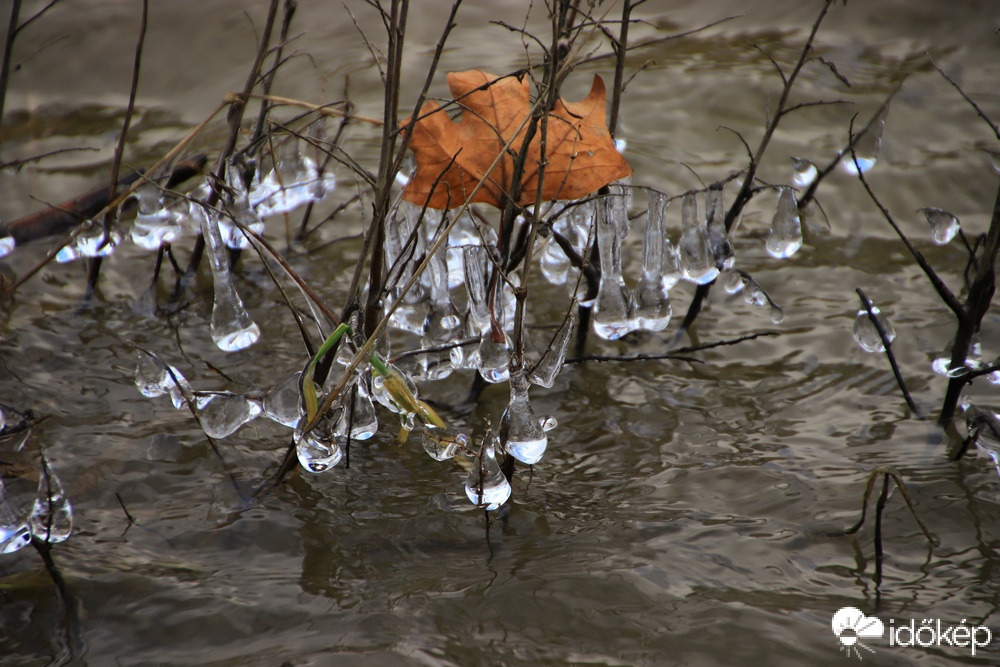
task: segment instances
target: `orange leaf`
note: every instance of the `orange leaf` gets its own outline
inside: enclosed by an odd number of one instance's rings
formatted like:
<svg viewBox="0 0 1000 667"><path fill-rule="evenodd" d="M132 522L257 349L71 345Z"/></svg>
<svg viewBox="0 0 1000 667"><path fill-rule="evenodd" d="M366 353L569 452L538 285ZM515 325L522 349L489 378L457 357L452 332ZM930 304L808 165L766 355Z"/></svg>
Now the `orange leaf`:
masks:
<svg viewBox="0 0 1000 667"><path fill-rule="evenodd" d="M449 87L462 108L461 119L456 123L432 101L424 105L414 126L410 146L417 160L417 170L402 194L407 201L437 209L457 207L468 197L481 179L485 183L471 200L500 206L513 178L513 166L523 140L525 120L531 112L529 84L510 77L502 78L477 70L448 74ZM540 126L529 144L520 184L519 204L529 206L536 201L539 175L544 163L542 200L578 199L594 192L604 185L630 174L632 170L618 151L606 127L606 90L602 79L595 75L591 91L583 101L568 103L559 98L548 117L546 132L546 154L542 160ZM497 159L507 142L512 142L507 151Z"/></svg>

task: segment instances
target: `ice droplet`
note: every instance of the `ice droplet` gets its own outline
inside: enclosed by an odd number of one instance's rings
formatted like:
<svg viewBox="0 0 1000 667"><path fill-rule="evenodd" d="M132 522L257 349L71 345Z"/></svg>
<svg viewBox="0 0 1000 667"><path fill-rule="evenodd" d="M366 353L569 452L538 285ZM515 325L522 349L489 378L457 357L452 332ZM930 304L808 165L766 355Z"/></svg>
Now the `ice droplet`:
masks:
<svg viewBox="0 0 1000 667"><path fill-rule="evenodd" d="M262 406L264 416L271 420L289 427L295 427L302 415L301 410L301 400L300 381L301 371L297 371L281 383L272 388L265 394Z"/></svg>
<svg viewBox="0 0 1000 667"><path fill-rule="evenodd" d="M422 446L429 456L438 461L444 461L452 458L461 451L466 449L468 445L468 437L463 433L454 429L443 427L437 427L428 424L423 427L422 438Z"/></svg>
<svg viewBox="0 0 1000 667"><path fill-rule="evenodd" d="M1 477L0 479L0 553L6 554L15 552L29 544L31 540L31 531L26 518L20 516L8 499L6 489Z"/></svg>
<svg viewBox="0 0 1000 667"><path fill-rule="evenodd" d="M528 394L528 384L522 368L510 374L510 401L501 420L506 424L507 436L506 450L517 460L530 465L538 462L542 457L547 446L547 437L531 407Z"/></svg>
<svg viewBox="0 0 1000 667"><path fill-rule="evenodd" d="M511 494L511 486L501 470L496 458L496 453L499 447L499 440L494 431L490 430L485 437L479 452L467 477L465 485L466 495L473 504L489 510L495 510L508 500Z"/></svg>
<svg viewBox="0 0 1000 667"><path fill-rule="evenodd" d="M364 378L360 378L352 390L357 393L351 399L352 403L345 401L345 405L349 407L353 406L350 421L350 438L361 441L372 438L377 431L378 427L377 415L370 395L366 386Z"/></svg>
<svg viewBox="0 0 1000 667"><path fill-rule="evenodd" d="M881 115L874 119L867 128L854 137L854 155L848 150L841 159L841 166L849 174L855 175L869 171L876 163L880 149L888 108L886 108Z"/></svg>
<svg viewBox="0 0 1000 667"><path fill-rule="evenodd" d="M130 237L133 243L146 250L157 250L162 244L171 242L179 236L182 230L177 217L167 209L160 189L154 183L146 183L138 188L135 193L138 206L136 216L130 231Z"/></svg>
<svg viewBox="0 0 1000 667"><path fill-rule="evenodd" d="M552 388L559 373L563 366L573 331L576 325L578 309L576 299L573 299L569 307L569 313L554 335L548 348L544 353L529 375L529 380L534 384L547 388Z"/></svg>
<svg viewBox="0 0 1000 667"><path fill-rule="evenodd" d="M235 432L243 425L254 419L261 414L262 408L260 402L250 399L245 395L228 392L214 392L198 396L195 401L196 410L198 414L200 423L206 435L213 438L224 438Z"/></svg>
<svg viewBox="0 0 1000 667"><path fill-rule="evenodd" d="M948 212L938 208L928 207L918 209L918 212L924 213L930 226L932 241L937 245L944 245L951 241L957 234L960 228L960 223L958 218L954 215Z"/></svg>
<svg viewBox="0 0 1000 667"><path fill-rule="evenodd" d="M858 311L853 328L853 336L858 345L867 352L883 352L885 348L877 329L869 317L867 310L862 309ZM886 317L877 307L872 305L872 313L878 321L886 335L886 340L890 343L895 339L896 335L894 330Z"/></svg>
<svg viewBox="0 0 1000 667"><path fill-rule="evenodd" d="M818 175L818 171L815 165L807 159L791 156L793 167L793 183L799 187L806 187L812 184Z"/></svg>
<svg viewBox="0 0 1000 667"><path fill-rule="evenodd" d="M479 372L486 381L492 383L499 383L507 380L509 376L509 371L508 367L513 348L508 337L504 331L490 328L482 334L481 340L478 352Z"/></svg>
<svg viewBox="0 0 1000 667"><path fill-rule="evenodd" d="M791 188L784 187L779 190L778 202L766 244L766 250L774 258L787 258L794 254L801 247L803 239L799 214L794 192Z"/></svg>
<svg viewBox="0 0 1000 667"><path fill-rule="evenodd" d="M47 460L42 457L42 471L35 499L28 523L33 537L49 543L64 542L71 534L73 521L72 508L61 482L49 466Z"/></svg>
<svg viewBox="0 0 1000 667"><path fill-rule="evenodd" d="M7 235L5 236L0 236L0 257L3 257L12 253L16 245L15 237Z"/></svg>
<svg viewBox="0 0 1000 667"><path fill-rule="evenodd" d="M300 463L305 470L312 473L321 473L337 465L343 457L343 450L328 421L324 421L308 432L303 434L297 427L294 436L297 457Z"/></svg>
<svg viewBox="0 0 1000 667"><path fill-rule="evenodd" d="M120 234L112 229L105 237L103 227L91 220L82 223L82 228L80 232L72 242L60 249L55 258L58 263L65 263L83 257L105 257L113 253L121 239Z"/></svg>

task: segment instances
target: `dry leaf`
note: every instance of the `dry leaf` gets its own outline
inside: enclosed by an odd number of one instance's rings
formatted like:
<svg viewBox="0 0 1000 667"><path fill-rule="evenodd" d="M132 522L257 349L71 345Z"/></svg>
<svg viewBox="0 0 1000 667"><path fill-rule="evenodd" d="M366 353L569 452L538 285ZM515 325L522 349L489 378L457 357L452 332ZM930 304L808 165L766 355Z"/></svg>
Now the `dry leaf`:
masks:
<svg viewBox="0 0 1000 667"><path fill-rule="evenodd" d="M462 108L461 119L456 123L433 101L426 102L414 127L410 145L417 159L417 170L404 190L403 198L413 203L438 209L459 207L485 175L484 185L471 201L500 206L512 178L514 162L523 142L525 119L529 116L531 106L528 82L509 77L503 78L477 70L448 74L449 87ZM559 99L549 115L546 134L546 160L542 196L542 201L578 199L594 192L601 187L631 173L631 169L616 148L606 126L606 90L602 79L595 74L592 89L585 99L570 104ZM521 181L520 204L526 206L535 203L541 162L541 131L540 127L529 145ZM490 172L490 167L510 139L512 144Z"/></svg>

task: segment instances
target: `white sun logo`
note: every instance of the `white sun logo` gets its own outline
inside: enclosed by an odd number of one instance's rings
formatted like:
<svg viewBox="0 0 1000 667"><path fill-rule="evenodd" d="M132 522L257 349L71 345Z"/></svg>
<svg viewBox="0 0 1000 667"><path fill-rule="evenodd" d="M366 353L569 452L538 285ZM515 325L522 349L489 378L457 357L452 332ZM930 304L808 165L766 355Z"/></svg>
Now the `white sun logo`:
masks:
<svg viewBox="0 0 1000 667"><path fill-rule="evenodd" d="M882 637L884 633L884 626L880 619L866 616L862 611L854 607L843 607L834 614L831 623L833 631L841 645L841 649L845 651L849 657L853 651L858 659L862 660L861 648L873 654L874 650L862 642L860 638Z"/></svg>

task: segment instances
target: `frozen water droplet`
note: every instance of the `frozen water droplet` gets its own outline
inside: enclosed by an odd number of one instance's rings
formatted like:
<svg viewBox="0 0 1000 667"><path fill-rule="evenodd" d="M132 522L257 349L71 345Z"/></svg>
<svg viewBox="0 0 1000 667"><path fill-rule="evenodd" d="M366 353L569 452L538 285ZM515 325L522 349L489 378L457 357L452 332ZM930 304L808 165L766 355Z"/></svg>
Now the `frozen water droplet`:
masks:
<svg viewBox="0 0 1000 667"><path fill-rule="evenodd" d="M862 309L858 311L853 328L853 336L858 345L867 352L883 352L885 349L876 327L872 322L867 311ZM886 334L886 339L890 343L895 339L896 335L894 330L886 317L877 307L873 305L872 312Z"/></svg>
<svg viewBox="0 0 1000 667"><path fill-rule="evenodd" d="M429 425L425 425L422 434L422 446L429 456L438 461L443 461L451 459L458 453L467 449L468 443L468 437L463 433L454 429Z"/></svg>
<svg viewBox="0 0 1000 667"><path fill-rule="evenodd" d="M363 377L355 385L356 395L352 398L353 406L350 422L350 435L352 439L361 441L369 439L377 432L378 426L377 415Z"/></svg>
<svg viewBox="0 0 1000 667"><path fill-rule="evenodd" d="M162 244L174 241L180 234L182 230L177 217L167 209L162 195L158 187L151 183L146 183L138 188L135 194L138 204L138 210L130 232L130 237L133 243L146 250L157 250Z"/></svg>
<svg viewBox="0 0 1000 667"><path fill-rule="evenodd" d="M808 160L792 156L791 158L793 165L793 183L799 187L806 187L812 184L818 175L818 171L815 165Z"/></svg>
<svg viewBox="0 0 1000 667"><path fill-rule="evenodd" d="M203 220L202 231L212 271L215 295L210 329L213 340L218 347L227 352L241 350L253 344L259 339L260 329L246 311L233 283L229 268L229 259L214 213L210 212Z"/></svg>
<svg viewBox="0 0 1000 667"><path fill-rule="evenodd" d="M42 462L42 472L33 506L28 522L32 535L37 539L51 543L64 542L71 534L73 521L72 508L61 482L43 457Z"/></svg>
<svg viewBox="0 0 1000 667"><path fill-rule="evenodd" d="M722 273L722 284L727 293L732 294L736 294L743 290L747 282L744 277L739 271L730 269Z"/></svg>
<svg viewBox="0 0 1000 667"><path fill-rule="evenodd" d="M990 165L995 174L1000 174L1000 151L984 147L982 149L987 156Z"/></svg>
<svg viewBox="0 0 1000 667"><path fill-rule="evenodd" d="M610 194L598 202L596 222L601 271L600 281L593 316L593 331L600 337L609 340L618 339L637 327L637 322L632 317L632 295L626 287L622 273L621 244L628 232L628 213L624 203L624 196L620 194Z"/></svg>
<svg viewBox="0 0 1000 667"><path fill-rule="evenodd" d="M932 239L935 244L940 245L944 245L951 241L957 234L960 228L960 223L958 218L952 214L939 208L926 207L917 210L919 212L924 213L930 226Z"/></svg>
<svg viewBox="0 0 1000 667"><path fill-rule="evenodd" d="M876 163L880 149L888 108L881 115L872 121L868 128L857 135L854 139L854 155L849 151L841 158L841 166L847 173L855 175L869 171Z"/></svg>
<svg viewBox="0 0 1000 667"><path fill-rule="evenodd" d="M769 235L766 244L766 250L773 258L786 258L794 254L801 247L803 239L799 214L794 192L791 188L784 187L780 189L777 207L773 219Z"/></svg>
<svg viewBox="0 0 1000 667"><path fill-rule="evenodd" d="M0 236L0 257L3 257L13 252L15 248L16 242L14 236Z"/></svg>
<svg viewBox="0 0 1000 667"><path fill-rule="evenodd" d="M562 368L568 349L572 332L576 326L577 316L577 304L575 298L569 308L569 315L562 323L554 335L548 348L542 355L539 361L531 371L529 378L532 383L547 388L552 388L558 375Z"/></svg>
<svg viewBox="0 0 1000 667"><path fill-rule="evenodd" d="M466 480L465 489L468 498L476 506L484 507L488 510L495 510L508 500L511 494L511 486L503 474L496 458L496 453L499 447L499 440L494 432L490 431L485 438Z"/></svg>
<svg viewBox="0 0 1000 667"><path fill-rule="evenodd" d="M507 451L517 460L530 465L538 462L543 455L547 446L547 437L531 407L528 394L528 385L523 369L519 369L510 375L510 384L511 398L503 417L507 430Z"/></svg>
<svg viewBox="0 0 1000 667"><path fill-rule="evenodd" d="M72 242L60 249L55 258L58 263L65 263L83 257L104 257L113 253L121 238L119 233L112 230L105 236L103 227L89 220L82 224L81 230Z"/></svg>
<svg viewBox="0 0 1000 667"><path fill-rule="evenodd" d="M313 473L321 473L337 465L343 457L343 450L329 423L325 421L303 435L299 429L295 430L294 440L296 444L296 455L302 467L307 471Z"/></svg>
<svg viewBox="0 0 1000 667"><path fill-rule="evenodd" d="M235 432L243 425L254 419L261 414L262 408L259 402L251 399L244 395L227 392L215 392L199 396L195 402L200 423L207 436L214 438L224 438Z"/></svg>
<svg viewBox="0 0 1000 667"><path fill-rule="evenodd" d="M400 393L407 393L414 399L418 399L418 389L412 378L398 367L390 363L385 363L390 372L390 376L374 375L372 381L372 397L378 402L393 412L401 414L413 414L408 406L400 406L390 390L394 384L401 384Z"/></svg>
<svg viewBox="0 0 1000 667"><path fill-rule="evenodd" d="M271 420L289 427L295 427L302 415L301 410L301 399L300 382L301 372L297 371L281 383L270 390L265 394L262 407L264 416Z"/></svg>
<svg viewBox="0 0 1000 667"><path fill-rule="evenodd" d="M505 332L489 329L482 335L478 353L479 364L478 368L481 375L487 382L496 383L506 381L509 376L509 363L512 352L512 346Z"/></svg>
<svg viewBox="0 0 1000 667"><path fill-rule="evenodd" d="M780 324L784 319L784 313L783 309L777 306L772 306L770 310L770 319L773 324Z"/></svg>
<svg viewBox="0 0 1000 667"><path fill-rule="evenodd" d="M545 415L539 418L539 424L543 431L548 432L553 430L558 426L558 422L555 416L551 415Z"/></svg>
<svg viewBox="0 0 1000 667"><path fill-rule="evenodd" d="M627 145L627 141L623 138L615 138L614 142L616 150L620 153L623 153L626 149Z"/></svg>
<svg viewBox="0 0 1000 667"><path fill-rule="evenodd" d="M686 280L699 284L707 284L713 281L719 274L719 270L715 260L714 253L710 245L706 223L698 216L697 196L693 193L683 196L681 206L682 230L679 245L680 267Z"/></svg>
<svg viewBox="0 0 1000 667"><path fill-rule="evenodd" d="M28 545L31 540L31 532L26 518L21 516L7 498L6 488L1 477L0 479L0 553L5 554L14 552Z"/></svg>

